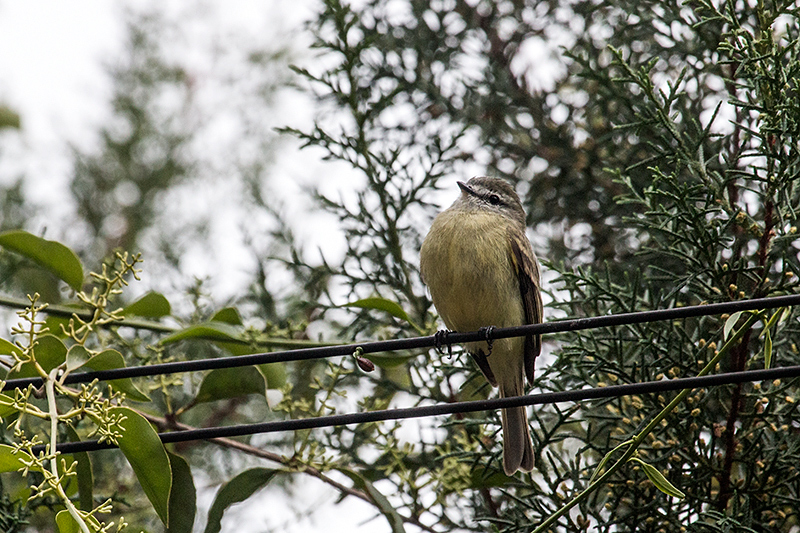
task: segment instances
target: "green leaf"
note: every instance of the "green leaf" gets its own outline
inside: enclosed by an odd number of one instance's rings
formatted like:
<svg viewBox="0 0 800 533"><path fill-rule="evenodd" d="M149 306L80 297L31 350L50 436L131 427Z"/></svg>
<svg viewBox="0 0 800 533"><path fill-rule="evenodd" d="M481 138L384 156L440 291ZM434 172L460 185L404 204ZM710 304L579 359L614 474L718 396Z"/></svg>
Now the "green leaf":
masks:
<svg viewBox="0 0 800 533"><path fill-rule="evenodd" d="M387 519L393 533L403 533L405 532L402 518L384 495L378 491L370 481L354 471L339 468L339 471L346 475L353 481L355 486L368 494L373 502Z"/></svg>
<svg viewBox="0 0 800 533"><path fill-rule="evenodd" d="M214 314L211 320L213 322L217 322L240 326L244 324L239 313L237 309L232 307L226 307Z"/></svg>
<svg viewBox="0 0 800 533"><path fill-rule="evenodd" d="M739 311L732 314L726 321L723 330L723 340L727 340L728 336L729 336L730 332L735 326L743 312Z"/></svg>
<svg viewBox="0 0 800 533"><path fill-rule="evenodd" d="M170 523L166 533L191 533L196 513L196 491L190 467L183 457L169 453L170 464L172 471L172 484L169 502L169 509Z"/></svg>
<svg viewBox="0 0 800 533"><path fill-rule="evenodd" d="M209 402L224 399L235 398L251 394L258 394L265 397L266 391L266 380L260 371L253 367L241 367L212 370L204 376L194 401L198 403Z"/></svg>
<svg viewBox="0 0 800 533"><path fill-rule="evenodd" d="M61 365L66 359L67 353L67 349L62 340L53 335L47 334L36 337L37 344L34 348L34 355L38 364L47 372ZM8 379L17 378L40 377L34 362L22 364L18 371L9 373Z"/></svg>
<svg viewBox="0 0 800 533"><path fill-rule="evenodd" d="M81 345L75 344L69 348L66 358L66 368L69 373L83 366L91 358L91 354Z"/></svg>
<svg viewBox="0 0 800 533"><path fill-rule="evenodd" d="M160 342L163 344L169 344L184 340L195 339L212 341L218 346L228 351L234 355L244 355L253 353L257 353L257 349L252 346L247 342L243 342L242 327L230 323L213 321L194 325L174 333L164 338ZM221 312L226 320L235 320L224 310Z"/></svg>
<svg viewBox="0 0 800 533"><path fill-rule="evenodd" d="M59 338L50 334L46 334L37 337L37 343L34 349L35 356L38 363L45 371L49 372L66 361L67 349L63 341Z"/></svg>
<svg viewBox="0 0 800 533"><path fill-rule="evenodd" d="M155 292L149 292L134 302L122 309L123 316L134 315L145 318L156 319L171 315L171 306L168 300L162 294Z"/></svg>
<svg viewBox="0 0 800 533"><path fill-rule="evenodd" d="M4 105L0 105L0 129L9 128L20 129L21 125L21 121L20 116L17 112L10 108Z"/></svg>
<svg viewBox="0 0 800 533"><path fill-rule="evenodd" d="M59 530L59 533L80 533L80 527L67 510L62 510L57 513L55 520ZM93 516L84 517L84 520L89 527L90 531L100 531L100 522Z"/></svg>
<svg viewBox="0 0 800 533"><path fill-rule="evenodd" d="M172 483L172 479L170 462L165 448L154 429L144 417L129 408L123 407L117 407L110 410L113 415L122 415L126 418L120 422L120 426L125 429L122 435L118 440L119 449L123 452L132 468L145 494L148 498L165 526L169 526L169 500Z"/></svg>
<svg viewBox="0 0 800 533"><path fill-rule="evenodd" d="M56 336L60 338L67 338L61 327L62 325L66 328L70 327L69 326L69 318L62 316L58 316L54 314L50 314L45 320L45 325L49 330L49 332ZM78 309L76 305L76 311L80 311L82 309Z"/></svg>
<svg viewBox="0 0 800 533"><path fill-rule="evenodd" d="M14 400L12 397L2 393L0 393L0 418L6 417L11 414L19 412L14 406L13 408Z"/></svg>
<svg viewBox="0 0 800 533"><path fill-rule="evenodd" d="M398 303L381 297L371 297L369 298L361 299L354 302L344 304L340 307L354 307L366 309L374 309L384 311L395 317L410 323L413 323L408 315Z"/></svg>
<svg viewBox="0 0 800 533"><path fill-rule="evenodd" d="M267 389L280 389L286 384L287 376L286 365L283 363L268 363L255 366L265 379Z"/></svg>
<svg viewBox="0 0 800 533"><path fill-rule="evenodd" d="M658 469L638 458L633 458L632 461L635 461L641 465L645 474L648 478L659 490L668 495L682 500L686 495L669 482Z"/></svg>
<svg viewBox="0 0 800 533"><path fill-rule="evenodd" d="M124 358L118 351L110 349L102 352L92 357L79 367L99 371L121 368L125 368ZM123 392L127 395L128 399L141 402L147 402L151 401L149 397L136 387L130 378L117 379L109 380L108 384L115 390Z"/></svg>
<svg viewBox="0 0 800 533"><path fill-rule="evenodd" d="M73 251L62 244L54 241L50 241L21 230L17 230L0 233L0 245L29 259L41 266L65 282L77 292L81 289L84 277L82 266L77 256Z"/></svg>
<svg viewBox="0 0 800 533"><path fill-rule="evenodd" d="M5 339L0 338L0 355L14 355L18 357L22 357L22 350L13 343Z"/></svg>
<svg viewBox="0 0 800 533"><path fill-rule="evenodd" d="M0 444L0 473L5 472L13 472L25 467L22 461L21 458L30 459L27 453L23 451L18 451L15 455L14 450L11 446Z"/></svg>
<svg viewBox="0 0 800 533"><path fill-rule="evenodd" d="M770 332L767 328L765 336L764 347L765 369L769 369L771 365L773 345Z"/></svg>
<svg viewBox="0 0 800 533"><path fill-rule="evenodd" d="M230 506L245 500L272 480L274 476L280 472L279 470L260 468L255 468L242 472L220 488L209 510L207 525L204 533L218 533L221 529L221 522L224 512Z"/></svg>
<svg viewBox="0 0 800 533"><path fill-rule="evenodd" d="M88 512L92 510L94 505L93 498L93 474L91 461L88 452L77 452L70 454L77 463L75 470L79 497L79 506L81 510ZM63 424L66 428L69 442L79 442L81 438L70 424Z"/></svg>
<svg viewBox="0 0 800 533"><path fill-rule="evenodd" d="M240 333L240 329L229 324L218 322L208 322L201 324L197 324L176 332L162 339L160 344L168 344L189 339L201 339L225 341L237 341L241 339Z"/></svg>
<svg viewBox="0 0 800 533"><path fill-rule="evenodd" d="M80 533L80 527L74 519L67 510L62 510L57 513L55 520L58 527L59 533Z"/></svg>
<svg viewBox="0 0 800 533"><path fill-rule="evenodd" d="M384 369L395 368L405 364L410 360L418 356L415 355L406 355L395 352L386 352L378 354L376 353L363 355L379 367Z"/></svg>

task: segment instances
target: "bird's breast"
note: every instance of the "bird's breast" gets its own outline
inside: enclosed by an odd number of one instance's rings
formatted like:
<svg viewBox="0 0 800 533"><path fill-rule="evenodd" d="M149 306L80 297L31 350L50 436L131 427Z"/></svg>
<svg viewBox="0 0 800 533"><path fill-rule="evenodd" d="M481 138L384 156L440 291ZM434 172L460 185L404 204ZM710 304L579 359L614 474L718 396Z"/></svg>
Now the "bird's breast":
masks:
<svg viewBox="0 0 800 533"><path fill-rule="evenodd" d="M511 261L508 226L509 222L503 217L494 213L470 212L446 210L436 218L420 252L420 266L423 279L429 288L434 305L448 328L459 331L470 331L491 325L502 327L522 324L524 313L522 306L516 269Z"/></svg>

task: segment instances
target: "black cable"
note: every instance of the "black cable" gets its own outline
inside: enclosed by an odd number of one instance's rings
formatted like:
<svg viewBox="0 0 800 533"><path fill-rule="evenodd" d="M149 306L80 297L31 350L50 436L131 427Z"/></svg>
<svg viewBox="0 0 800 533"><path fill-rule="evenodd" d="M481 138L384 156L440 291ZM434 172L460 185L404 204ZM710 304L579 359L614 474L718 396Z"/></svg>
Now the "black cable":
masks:
<svg viewBox="0 0 800 533"><path fill-rule="evenodd" d="M176 373L248 366L269 363L296 361L351 355L360 347L363 354L399 350L435 347L438 340L431 335L420 337L322 347L306 348L238 356L203 359L71 374L64 380L64 384L86 383L96 379L101 381ZM540 334L547 334L596 328L670 320L751 310L758 310L800 305L800 294L720 303L586 318L559 320L545 323L493 329L491 336L495 339ZM441 339L445 345L485 340L485 331L470 332L449 332ZM42 378L19 378L6 381L5 388L22 388L32 385L37 388L42 385Z"/></svg>
<svg viewBox="0 0 800 533"><path fill-rule="evenodd" d="M585 389L544 393L499 399L458 402L417 407L382 410L261 423L228 426L160 433L159 437L163 443L171 443L268 433L309 429L345 425L483 411L522 406L569 402L707 387L748 382L800 377L800 365L777 368L724 373L712 375L637 383ZM62 453L74 453L116 448L113 444L93 440L59 444L57 450ZM44 444L33 448L35 454L44 451Z"/></svg>

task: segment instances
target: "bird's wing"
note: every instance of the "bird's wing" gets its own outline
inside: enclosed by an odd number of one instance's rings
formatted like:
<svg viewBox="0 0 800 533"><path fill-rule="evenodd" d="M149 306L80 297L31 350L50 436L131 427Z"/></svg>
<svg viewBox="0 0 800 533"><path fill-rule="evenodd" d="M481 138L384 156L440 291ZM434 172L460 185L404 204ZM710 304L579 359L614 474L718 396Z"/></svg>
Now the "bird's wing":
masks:
<svg viewBox="0 0 800 533"><path fill-rule="evenodd" d="M510 237L512 256L512 261L515 267L519 282L520 293L523 304L525 323L530 324L543 322L543 307L539 285L540 278L538 263L534 255L528 239L521 231L514 231ZM533 383L534 373L534 363L541 350L541 339L539 335L525 336L524 351L524 366L527 379L529 383Z"/></svg>

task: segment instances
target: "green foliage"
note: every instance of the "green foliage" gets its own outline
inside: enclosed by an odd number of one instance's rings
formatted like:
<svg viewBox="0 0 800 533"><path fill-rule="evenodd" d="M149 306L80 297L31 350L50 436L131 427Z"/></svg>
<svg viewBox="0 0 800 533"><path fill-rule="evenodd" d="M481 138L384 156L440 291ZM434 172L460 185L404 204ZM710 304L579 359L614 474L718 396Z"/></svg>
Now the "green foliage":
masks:
<svg viewBox="0 0 800 533"><path fill-rule="evenodd" d="M378 423L268 436L257 448L236 440L171 448L186 459L168 453L154 436L156 430L302 417L488 397L492 392L467 356L443 357L434 352L370 355L375 371L361 372L369 361L362 357L112 382L103 392L95 383L74 391L58 381L75 371L254 353L265 350L434 332L437 320L417 273L417 249L438 204L455 197L452 181L484 173L511 179L523 194L537 252L546 261L550 312L576 318L798 292L800 277L797 237L800 159L800 29L795 2L719 3L696 0L672 4L648 0L584 0L557 2L371 0L353 4L327 0L310 27L324 61L296 69L323 105L313 127L283 129L344 166L340 196L311 194L341 225L346 251L341 262L312 259L263 189L263 159L245 172L254 210L276 224L269 232L253 228L248 245L258 259L249 292L235 303L217 301L200 280L187 290L189 311L172 295L148 294L132 302L121 292L138 263L115 255L88 278L96 292L80 292L65 306L23 302L23 324L0 342L0 352L11 357L10 374L46 377L59 406L51 410L29 390L0 395L0 414L15 430L0 450L4 483L23 465L33 498L25 508L22 496L0 500L0 524L19 529L32 508L80 503L77 514L111 507L115 524L131 521L153 529L169 519L169 531L189 531L194 519L193 468L223 483L210 510L206 530L219 531L225 511L261 490L282 490L300 476L314 477L344 496L367 501L394 531L530 531L538 526L566 531L791 531L799 525L798 383L781 381L539 407L530 411L537 469L530 475L505 476L499 464L498 412L406 423ZM158 196L187 180L198 166L185 151L195 133L191 125L159 110L159 94L190 89L184 68L165 59L149 19L131 27L131 61L115 71L114 110L122 127L103 127L100 154L76 154L73 193L94 240L81 249L87 257L100 258L116 245L135 246L146 228L153 231ZM536 373L536 391L562 390L791 364L797 360L798 315L794 309L770 314L741 314L577 332L549 337ZM75 270L54 264L63 246L19 232L25 240L0 257L1 282L21 294L32 285L49 304L60 302L64 282L77 291ZM35 439L61 442L94 435L119 442L132 467L121 466L119 451L39 465L30 453ZM280 465L266 469L208 453L211 446L233 449ZM21 228L25 209L11 195L2 228ZM53 519L63 531L75 530L74 514L61 510ZM157 236L175 265L174 233ZM281 292L270 289L277 269L292 279ZM147 414L135 410L129 400L146 401ZM125 204L132 183L141 201ZM39 246L56 246L57 254L42 253ZM96 530L98 516L85 519Z"/></svg>
<svg viewBox="0 0 800 533"><path fill-rule="evenodd" d="M209 511L209 517L205 533L218 533L221 529L221 520L225 509L248 498L269 483L279 472L273 469L259 468L254 468L240 473L223 486L220 489Z"/></svg>
<svg viewBox="0 0 800 533"><path fill-rule="evenodd" d="M461 175L463 157L473 158L483 172L520 182L541 253L558 274L552 307L577 317L785 294L798 288L797 220L798 198L798 79L800 30L792 2L761 4L752 9L733 4L624 1L523 4L510 2L390 3L377 0L356 6L329 0L312 28L330 63L326 70L297 69L336 111L320 118L312 131L296 132L303 141L348 164L362 181L349 198L320 197L322 206L340 216L350 245L340 266L325 265L333 276L343 276L351 295L400 303L414 320L431 327L429 303L404 261L413 256L429 212L425 202L443 175ZM368 478L395 484L390 501L404 514L443 528L512 531L536 527L597 478L595 470L608 452L634 439L641 462L619 466L557 523L563 530L678 530L694 523L716 528L706 509L716 509L744 528L788 530L799 517L790 510L800 495L797 448L788 429L796 418L796 385L777 383L725 387L675 396L619 398L565 407L556 405L532 410L538 472L488 491L463 479L458 468L495 467L500 448L490 435L494 414L447 423L439 439L410 441L402 454L390 453L397 437L391 426L370 434L356 428L344 442L367 442L384 452L372 465L357 465ZM795 355L796 317L782 322L750 319L736 331L737 318L712 317L561 335L550 366L539 365L536 388L546 391L684 376L710 370L734 370L789 363ZM407 382L385 372L370 397L392 400L394 385L415 402L442 401L472 389L476 374L467 362L432 359L407 362ZM537 90L519 65L526 61L525 49L556 37L567 43L566 74ZM366 312L376 306L358 305L361 310L344 332L384 334L387 324ZM355 448L322 438L326 450L356 457ZM414 334L408 323L392 320L391 332ZM422 494L436 495L439 506L417 507ZM735 345L717 349L735 331ZM665 492L686 497L671 501Z"/></svg>
<svg viewBox="0 0 800 533"><path fill-rule="evenodd" d="M115 505L111 497L96 507L92 494L96 491L91 457L85 452L71 456L34 453L34 447L45 442L49 449L66 440L75 441L96 438L116 444L126 459L143 494L169 531L191 531L196 503L191 471L184 459L167 451L146 416L126 405L131 400L158 405L129 378L109 380L107 392L101 391L96 381L72 390L63 381L74 372L124 368L134 353L136 344L118 334L116 326L129 325L150 329L154 324L126 320L122 313L131 308L140 316L154 317L163 316L168 304L163 296L150 293L128 306L114 310L112 304L121 294L129 276L138 279L140 258L118 253L115 263L104 263L102 273L89 273L95 286L91 293L78 292L72 317L60 326L60 335L53 335L41 315L49 312L47 305L39 305L39 295L32 296L27 306L17 314L23 319L11 332L18 340L0 339L0 351L13 359L6 370L7 378L38 377L43 379L47 406L38 401L33 387L9 390L0 396L0 414L13 430L11 445L0 444L0 471L10 473L19 472L38 481L31 484L29 506L47 505L65 509L56 514L55 521L61 531L104 531L125 529L127 523L123 518L105 523L99 516L112 512ZM196 397L182 405L172 416L187 416L198 404L241 399L254 391L264 397L268 388L282 387L287 379L283 364L210 371L198 384ZM232 328L225 340L242 347L259 339L246 340L242 328L233 326L242 322L237 309L225 308L210 318L226 321L209 323ZM161 379L160 387L149 386L167 397L166 408L182 381ZM121 487L118 475L103 482L115 492ZM17 516L25 518L24 507L16 515L8 513L8 521ZM166 344L194 338L189 333ZM74 253L59 243L50 243L66 250L72 257ZM50 268L42 261L41 268Z"/></svg>
<svg viewBox="0 0 800 533"><path fill-rule="evenodd" d="M84 279L82 266L79 259L72 250L57 242L46 240L23 231L9 231L0 234L0 246L13 251L35 262L68 284L72 289L77 291L81 289Z"/></svg>

